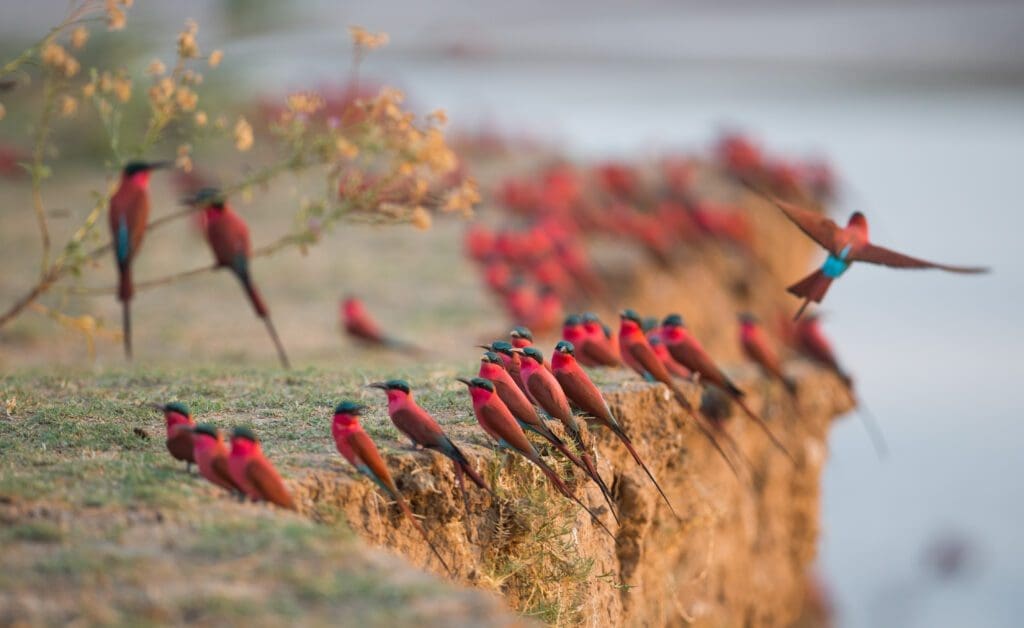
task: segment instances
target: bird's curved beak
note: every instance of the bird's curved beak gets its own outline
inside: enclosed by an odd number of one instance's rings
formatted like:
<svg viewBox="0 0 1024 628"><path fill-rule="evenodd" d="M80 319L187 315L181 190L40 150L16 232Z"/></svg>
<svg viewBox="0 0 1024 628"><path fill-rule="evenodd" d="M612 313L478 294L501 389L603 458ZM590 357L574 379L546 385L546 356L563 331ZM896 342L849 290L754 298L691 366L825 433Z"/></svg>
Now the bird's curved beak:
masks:
<svg viewBox="0 0 1024 628"><path fill-rule="evenodd" d="M153 402L150 402L144 405L155 410L163 412L165 408L165 406L161 404Z"/></svg>
<svg viewBox="0 0 1024 628"><path fill-rule="evenodd" d="M387 385L383 382L372 382L365 387L370 388L374 388L382 390L387 390Z"/></svg>
<svg viewBox="0 0 1024 628"><path fill-rule="evenodd" d="M175 164L175 162L171 160L160 160L162 161L148 162L146 163L148 170L163 169L172 168Z"/></svg>
<svg viewBox="0 0 1024 628"><path fill-rule="evenodd" d="M472 382L468 379L463 377L457 377L456 380L463 383L468 386L472 386Z"/></svg>
<svg viewBox="0 0 1024 628"><path fill-rule="evenodd" d="M493 350L491 346L489 345L477 345L476 344L477 348L482 348L488 350Z"/></svg>

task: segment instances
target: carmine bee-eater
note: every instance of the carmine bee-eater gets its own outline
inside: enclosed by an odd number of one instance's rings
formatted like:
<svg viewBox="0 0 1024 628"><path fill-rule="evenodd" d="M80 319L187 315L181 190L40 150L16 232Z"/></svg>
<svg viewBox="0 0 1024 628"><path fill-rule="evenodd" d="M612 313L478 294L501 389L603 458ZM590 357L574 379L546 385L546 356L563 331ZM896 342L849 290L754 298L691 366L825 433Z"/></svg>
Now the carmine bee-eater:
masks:
<svg viewBox="0 0 1024 628"><path fill-rule="evenodd" d="M498 354L506 370L514 382L524 394L528 394L522 379L521 370L521 359L520 354L515 351L511 343L504 341L495 341L488 345L479 345L479 347Z"/></svg>
<svg viewBox="0 0 1024 628"><path fill-rule="evenodd" d="M796 323L794 331L794 344L798 352L812 361L832 371L843 383L849 392L867 431L880 458L888 456L888 448L880 426L874 417L861 402L855 389L853 379L841 365L837 358L830 342L821 328L819 316L813 313L802 318Z"/></svg>
<svg viewBox="0 0 1024 628"><path fill-rule="evenodd" d="M359 422L359 417L365 407L352 401L342 401L335 408L332 423L332 435L339 453L361 473L370 479L389 497L397 503L405 516L421 535L437 558L449 573L453 573L448 565L429 538L398 489L384 461L370 437L366 434Z"/></svg>
<svg viewBox="0 0 1024 628"><path fill-rule="evenodd" d="M721 446L715 436L714 427L706 422L695 410L664 365L658 358L643 331L641 318L634 310L628 309L620 312L620 329L619 334L620 352L625 363L647 381L657 381L667 386L672 393L677 403L690 417L701 432L714 447L736 476L740 477L738 469ZM733 442L727 433L721 432L737 456L741 455L737 444Z"/></svg>
<svg viewBox="0 0 1024 628"><path fill-rule="evenodd" d="M612 534L596 514L576 497L552 468L544 462L515 419L495 391L494 385L488 379L478 378L469 379L463 378L456 378L468 386L476 418L482 429L497 442L500 448L514 450L538 467L557 491L583 508L604 531L614 538Z"/></svg>
<svg viewBox="0 0 1024 628"><path fill-rule="evenodd" d="M647 475L673 513L678 517L676 511L647 466L640 457L627 434L615 417L599 389L579 365L574 356L574 347L570 342L560 341L556 346L552 359L552 372L568 398L579 407L582 411L613 432L628 450L634 459Z"/></svg>
<svg viewBox="0 0 1024 628"><path fill-rule="evenodd" d="M229 450L220 430L209 424L198 424L192 430L192 439L195 458L200 474L210 482L235 493L242 494L242 489L234 481L231 476L228 463L229 455Z"/></svg>
<svg viewBox="0 0 1024 628"><path fill-rule="evenodd" d="M510 343L514 348L521 349L532 346L534 344L532 331L528 327L522 326L516 326L509 333ZM550 365L546 360L543 365L550 370Z"/></svg>
<svg viewBox="0 0 1024 628"><path fill-rule="evenodd" d="M751 313L744 313L739 316L740 326L740 332L739 337L741 346L747 357L758 365L765 374L781 382L792 397L797 391L796 381L783 372L778 353L756 318Z"/></svg>
<svg viewBox="0 0 1024 628"><path fill-rule="evenodd" d="M491 381L497 394L524 431L529 430L541 436L585 473L588 473L587 467L545 423L536 408L527 396L515 383L504 367L498 354L488 351L481 359L481 364L478 376Z"/></svg>
<svg viewBox="0 0 1024 628"><path fill-rule="evenodd" d="M686 329L682 317L677 314L670 314L664 320L662 326L662 337L673 358L687 368L698 375L702 384L712 384L728 394L733 401L762 429L774 445L791 460L795 462L795 458L769 428L763 419L749 408L743 398L744 394L724 373L710 357L693 334Z"/></svg>
<svg viewBox="0 0 1024 628"><path fill-rule="evenodd" d="M341 315L343 328L348 335L365 344L379 346L401 352L412 354L419 353L420 349L410 343L385 335L378 324L370 315L362 301L354 296L348 296L341 302Z"/></svg>
<svg viewBox="0 0 1024 628"><path fill-rule="evenodd" d="M845 228L839 227L835 222L822 214L770 196L772 201L796 226L828 252L828 257L821 268L788 288L789 292L802 299L803 303L794 318L798 318L811 301L821 303L832 282L844 274L854 262L859 261L899 268L916 269L940 269L948 272L974 274L988 272L989 268L945 265L922 260L874 244L869 241L868 224L866 217L860 212L852 213Z"/></svg>
<svg viewBox="0 0 1024 628"><path fill-rule="evenodd" d="M244 288L257 316L262 319L275 346L280 360L284 368L290 368L287 356L270 317L269 310L253 281L250 272L250 260L252 250L249 229L245 222L229 205L219 190L212 188L203 188L188 202L196 206L203 207L206 218L206 237L219 266L228 268L233 272Z"/></svg>
<svg viewBox="0 0 1024 628"><path fill-rule="evenodd" d="M516 326L509 332L510 342L514 348L524 348L533 345L533 336L531 331L526 326Z"/></svg>
<svg viewBox="0 0 1024 628"><path fill-rule="evenodd" d="M141 246L147 226L150 211L149 188L149 178L152 170L169 166L170 162L154 162L132 161L124 166L119 186L109 202L109 222L119 278L118 298L122 303L122 315L124 350L129 360L132 356L132 342L130 302L134 294L131 266Z"/></svg>
<svg viewBox="0 0 1024 628"><path fill-rule="evenodd" d="M616 367L622 364L620 353L619 338L608 326L603 324L597 315L591 312L582 314L581 320L585 335L585 339L581 349L576 349L583 352L592 360L603 366ZM574 343L578 348L579 344Z"/></svg>
<svg viewBox="0 0 1024 628"><path fill-rule="evenodd" d="M577 361L584 366L591 367L599 365L599 362L591 357L585 350L586 342L586 333L583 327L581 317L575 314L571 314L563 321L562 336L563 340L570 342L575 346L579 347L579 352L577 357Z"/></svg>
<svg viewBox="0 0 1024 628"><path fill-rule="evenodd" d="M551 417L560 421L569 437L579 451L579 458L583 461L587 474L599 487L614 516L618 519L613 505L610 491L598 472L584 437L585 425L581 426L573 414L569 401L553 373L545 367L543 354L534 347L514 350L522 354L521 374L528 395L535 405L539 407Z"/></svg>
<svg viewBox="0 0 1024 628"><path fill-rule="evenodd" d="M408 383L403 380L395 379L384 382L370 383L369 387L383 390L387 395L389 416L394 424L402 434L409 438L413 445L438 452L452 460L455 474L462 494L465 505L468 511L468 499L463 478L464 473L480 488L493 493L481 477L474 469L466 456L445 433L433 417L417 403Z"/></svg>
<svg viewBox="0 0 1024 628"><path fill-rule="evenodd" d="M286 509L296 510L296 505L279 474L263 453L260 443L253 431L244 427L236 427L231 434L231 449L228 459L228 467L231 478L247 497L255 501L267 501Z"/></svg>
<svg viewBox="0 0 1024 628"><path fill-rule="evenodd" d="M192 428L196 425L187 406L179 402L173 402L165 405L154 405L155 408L160 410L164 413L166 428L166 447L173 458L186 462L186 471L190 471L192 463L196 461L194 456Z"/></svg>

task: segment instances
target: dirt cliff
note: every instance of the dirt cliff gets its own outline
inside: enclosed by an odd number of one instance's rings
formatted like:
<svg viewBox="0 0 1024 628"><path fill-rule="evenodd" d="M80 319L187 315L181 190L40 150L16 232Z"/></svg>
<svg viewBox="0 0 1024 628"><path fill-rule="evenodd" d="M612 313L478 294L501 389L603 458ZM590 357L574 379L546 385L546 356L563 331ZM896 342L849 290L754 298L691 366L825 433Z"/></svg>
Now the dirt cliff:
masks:
<svg viewBox="0 0 1024 628"><path fill-rule="evenodd" d="M738 479L661 385L643 383L627 372L600 372L596 375L617 414L681 517L675 518L623 446L607 431L593 431L601 472L612 488L621 522L601 516L615 536L609 539L584 513L551 491L540 474L517 457L495 455L472 429L460 435L474 444L467 448L498 488L499 501L474 490L466 514L447 459L428 453L394 455L389 462L400 486L457 572L458 581L502 592L512 608L554 623L598 626L709 625L783 626L797 620L805 593L805 575L815 555L819 530L820 480L827 453L827 433L833 418L851 409L851 399L836 377L797 361L787 367L799 384L797 399L747 366L728 369L747 394L753 409L766 418L797 460L794 464L772 446L763 433L735 407L720 426L734 437L752 466L752 479ZM626 291L628 302L646 314L682 311L709 348L727 364L739 364L734 318L737 311L750 310L771 321L788 307L783 282L803 272L811 249L773 209L757 198L744 198L761 245L752 253L739 253L712 244L688 250L673 269L653 269L616 250L598 251L612 280ZM334 461L310 460L313 470L297 484L303 512L317 518L341 513L360 537L391 548L418 565L439 573L443 571L397 508L385 504L372 485L338 472ZM604 511L598 490L574 477L589 507ZM698 387L683 384L692 403L702 403Z"/></svg>

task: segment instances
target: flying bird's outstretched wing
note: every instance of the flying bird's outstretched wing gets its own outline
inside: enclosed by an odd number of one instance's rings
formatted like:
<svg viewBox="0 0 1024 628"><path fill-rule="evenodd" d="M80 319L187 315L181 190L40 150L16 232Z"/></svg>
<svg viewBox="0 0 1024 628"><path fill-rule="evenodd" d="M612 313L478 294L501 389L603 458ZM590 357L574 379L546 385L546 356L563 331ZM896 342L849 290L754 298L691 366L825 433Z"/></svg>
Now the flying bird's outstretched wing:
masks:
<svg viewBox="0 0 1024 628"><path fill-rule="evenodd" d="M854 254L854 260L898 268L913 269L925 269L934 268L956 273L965 273L969 274L990 272L988 267L972 267L947 265L931 262L913 257L873 244L868 244Z"/></svg>
<svg viewBox="0 0 1024 628"><path fill-rule="evenodd" d="M786 216L792 222L807 235L830 252L836 253L835 235L840 231L839 226L832 220L820 213L802 208L792 203L787 202L772 196L771 200Z"/></svg>

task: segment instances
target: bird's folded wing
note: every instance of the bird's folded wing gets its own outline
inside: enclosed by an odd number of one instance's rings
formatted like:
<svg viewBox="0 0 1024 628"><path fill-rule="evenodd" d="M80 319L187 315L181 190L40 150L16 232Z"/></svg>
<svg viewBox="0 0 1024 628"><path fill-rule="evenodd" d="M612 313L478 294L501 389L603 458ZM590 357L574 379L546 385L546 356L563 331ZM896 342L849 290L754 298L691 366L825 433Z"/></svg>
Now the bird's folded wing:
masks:
<svg viewBox="0 0 1024 628"><path fill-rule="evenodd" d="M633 342L624 348L636 361L641 366L657 380L668 378L667 370L654 353L653 349L648 344L641 342Z"/></svg>
<svg viewBox="0 0 1024 628"><path fill-rule="evenodd" d="M265 460L257 459L250 462L246 467L246 476L260 495L266 500L283 507L294 509L294 502L276 471Z"/></svg>
<svg viewBox="0 0 1024 628"><path fill-rule="evenodd" d="M370 470L373 478L388 490L397 495L398 491L384 461L373 442L365 432L359 431L349 436L349 444L358 462Z"/></svg>
<svg viewBox="0 0 1024 628"><path fill-rule="evenodd" d="M834 221L818 212L808 210L773 196L771 200L790 220L807 235L829 251L835 253L836 234L840 229Z"/></svg>
<svg viewBox="0 0 1024 628"><path fill-rule="evenodd" d="M605 403L596 387L587 386L587 382L570 374L556 373L556 379L568 397L587 414L597 418L605 418Z"/></svg>
<svg viewBox="0 0 1024 628"><path fill-rule="evenodd" d="M532 445L510 413L501 411L500 406L487 405L480 409L481 417L494 433L498 435L498 440L522 453L530 453L534 451Z"/></svg>
<svg viewBox="0 0 1024 628"><path fill-rule="evenodd" d="M533 397L543 409L551 414L550 409L556 409L561 416L571 416L571 410L568 405L567 399L562 395L557 395L553 389L545 384L551 382L546 382L542 380L540 375L535 375L530 377L526 385L530 393ZM556 387L559 384L553 383Z"/></svg>
<svg viewBox="0 0 1024 628"><path fill-rule="evenodd" d="M233 487L240 491L242 490L233 479L230 474L228 467L227 456L219 456L214 458L211 463L211 467L215 475L219 478L228 486Z"/></svg>
<svg viewBox="0 0 1024 628"><path fill-rule="evenodd" d="M946 265L927 261L912 257L877 245L868 244L855 254L854 260L899 268L916 269L934 268L957 273L984 273L990 271L985 267L970 267Z"/></svg>

